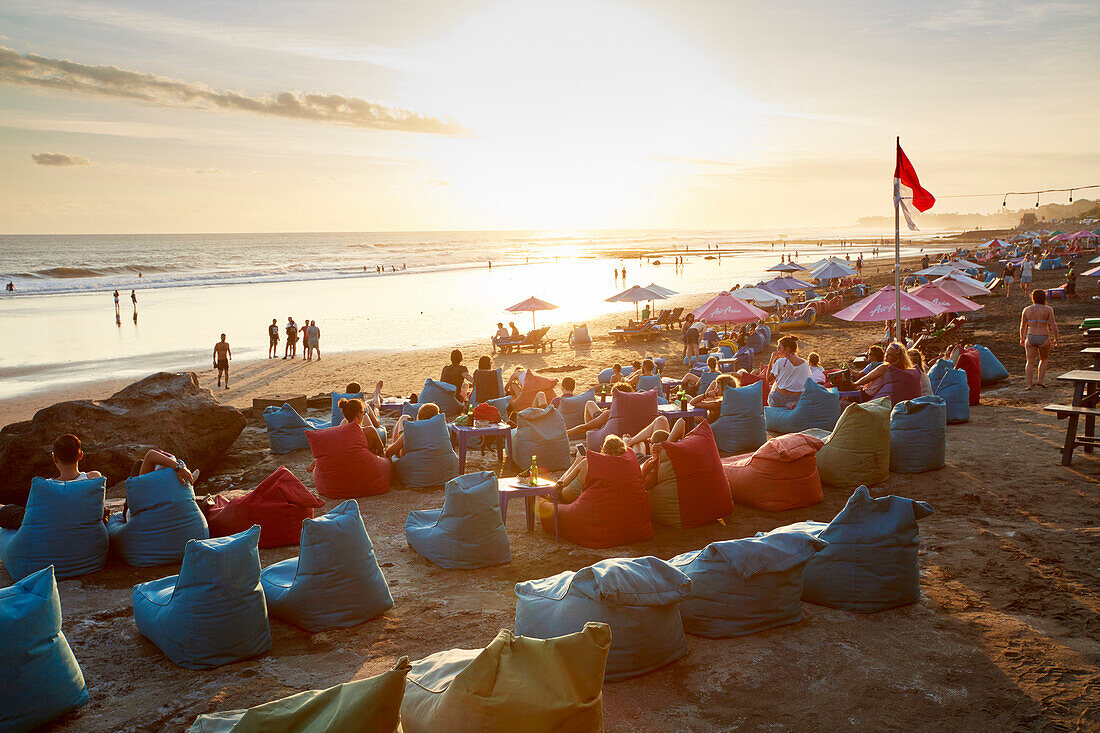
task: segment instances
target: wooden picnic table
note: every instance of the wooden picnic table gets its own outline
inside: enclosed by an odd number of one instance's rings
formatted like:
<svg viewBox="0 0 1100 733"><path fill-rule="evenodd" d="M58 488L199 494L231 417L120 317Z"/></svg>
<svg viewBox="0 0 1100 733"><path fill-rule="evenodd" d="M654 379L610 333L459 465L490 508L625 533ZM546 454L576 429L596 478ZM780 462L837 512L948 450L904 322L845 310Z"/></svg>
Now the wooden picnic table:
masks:
<svg viewBox="0 0 1100 733"><path fill-rule="evenodd" d="M1070 465L1073 451L1078 446L1083 446L1086 453L1092 453L1095 445L1100 444L1100 440L1095 435L1095 426L1096 418L1100 413L1097 404L1100 399L1100 370L1073 370L1057 377L1058 380L1073 383L1073 393L1071 405L1046 405L1043 410L1055 413L1059 419L1068 418L1066 437L1062 452L1062 465ZM1081 416L1085 418L1084 435L1078 435L1077 430Z"/></svg>

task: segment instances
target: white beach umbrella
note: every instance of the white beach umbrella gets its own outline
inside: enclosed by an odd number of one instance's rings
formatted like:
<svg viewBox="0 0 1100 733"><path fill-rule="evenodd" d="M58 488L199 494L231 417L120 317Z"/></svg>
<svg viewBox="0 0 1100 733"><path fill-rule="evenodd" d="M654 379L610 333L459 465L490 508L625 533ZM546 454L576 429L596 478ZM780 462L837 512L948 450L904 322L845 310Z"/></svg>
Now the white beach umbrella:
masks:
<svg viewBox="0 0 1100 733"><path fill-rule="evenodd" d="M653 292L663 294L666 298L670 298L680 293L652 282L644 287Z"/></svg>
<svg viewBox="0 0 1100 733"><path fill-rule="evenodd" d="M638 314L638 303L642 302L668 298L663 294L651 289L635 285L628 289L606 299L606 302L633 302L636 307L636 317Z"/></svg>
<svg viewBox="0 0 1100 733"><path fill-rule="evenodd" d="M941 276L950 274L960 272L961 268L948 264L939 264L941 265L936 265L916 271L916 275L933 276Z"/></svg>
<svg viewBox="0 0 1100 733"><path fill-rule="evenodd" d="M735 297L762 307L769 307L778 304L786 304L787 300L786 298L770 291L756 287L745 287L730 291L731 295Z"/></svg>

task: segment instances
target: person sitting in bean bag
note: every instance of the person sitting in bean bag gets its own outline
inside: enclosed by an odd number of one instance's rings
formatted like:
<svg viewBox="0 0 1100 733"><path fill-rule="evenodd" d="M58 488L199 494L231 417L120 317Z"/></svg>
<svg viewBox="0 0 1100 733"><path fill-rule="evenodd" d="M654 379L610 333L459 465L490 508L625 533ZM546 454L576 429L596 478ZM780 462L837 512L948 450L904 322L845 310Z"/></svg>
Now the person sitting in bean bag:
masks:
<svg viewBox="0 0 1100 733"><path fill-rule="evenodd" d="M53 443L51 457L58 472L56 481L69 482L103 477L99 471L81 472L79 465L83 453L80 440L75 435L67 434L58 437ZM23 504L15 503L0 506L0 528L17 530L21 527L26 509L24 496ZM105 512L104 523L108 519Z"/></svg>
<svg viewBox="0 0 1100 733"><path fill-rule="evenodd" d="M584 422L568 430L568 438L584 438L588 431L600 429L605 426L612 413L610 408L601 408L596 401L589 401L584 408ZM611 391L634 392L633 388L628 383L620 381L615 384Z"/></svg>
<svg viewBox="0 0 1100 733"><path fill-rule="evenodd" d="M394 434L390 445L385 449L384 456L392 458L404 456L404 451L403 428L408 416L403 414L399 419L394 429ZM440 414L440 409L435 403L424 403L419 406L415 420L426 420Z"/></svg>

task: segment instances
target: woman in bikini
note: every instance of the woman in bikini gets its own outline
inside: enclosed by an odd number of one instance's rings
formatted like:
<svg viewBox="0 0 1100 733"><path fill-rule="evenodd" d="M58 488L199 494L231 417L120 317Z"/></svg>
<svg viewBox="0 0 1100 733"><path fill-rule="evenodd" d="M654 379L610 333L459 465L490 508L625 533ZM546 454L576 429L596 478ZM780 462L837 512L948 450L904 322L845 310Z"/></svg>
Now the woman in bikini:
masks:
<svg viewBox="0 0 1100 733"><path fill-rule="evenodd" d="M1038 363L1037 383L1039 387L1046 388L1044 380L1052 347L1057 345L1058 331L1053 309L1046 304L1045 290L1036 289L1031 292L1032 304L1022 309L1020 327L1020 342L1026 353L1026 366L1027 390L1032 390L1033 379L1036 375L1036 360Z"/></svg>

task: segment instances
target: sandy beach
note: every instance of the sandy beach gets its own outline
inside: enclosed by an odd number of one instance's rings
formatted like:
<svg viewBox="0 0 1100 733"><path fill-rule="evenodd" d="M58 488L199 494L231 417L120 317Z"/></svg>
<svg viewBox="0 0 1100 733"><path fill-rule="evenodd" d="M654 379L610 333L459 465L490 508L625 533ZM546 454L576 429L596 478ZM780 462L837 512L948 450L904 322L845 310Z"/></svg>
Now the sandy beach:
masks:
<svg viewBox="0 0 1100 733"><path fill-rule="evenodd" d="M1069 390L1052 377L1082 364L1073 323L1093 307L1088 299L1055 306L1064 332L1051 369L1050 390L1025 392L1016 329L1024 297L983 297L988 317L972 331L972 339L995 350L1013 376L984 394L967 425L949 426L947 468L927 474L895 475L873 491L928 501L937 511L921 524L922 597L918 604L865 616L804 603L802 623L736 639L708 640L688 636L689 656L652 674L604 687L608 731L768 729L895 729L903 720L919 720L927 730L1091 730L1100 719L1100 584L1096 570L1100 563L1100 461L1079 451L1069 469L1058 465L1064 426L1040 411L1041 404L1069 400ZM130 610L130 586L165 575L166 569L134 569L115 562L104 572L60 583L66 631L93 694L89 705L58 720L56 730L159 730L184 728L201 712L250 706L280 696L380 673L402 654L415 658L449 647L479 647L514 622L514 583L584 566L611 555L670 557L720 539L742 537L804 519L827 521L843 506L848 493L826 487L825 502L806 509L774 514L738 507L725 522L683 532L657 527L653 540L601 553L554 539L540 530L527 532L520 508L507 516L514 560L506 566L470 572L441 570L409 550L402 532L407 511L439 505L439 491L396 490L361 501L362 513L397 603L385 616L352 629L310 635L273 619L274 652L207 673L177 669L136 632ZM261 359L235 365L232 390L215 391L219 399L244 410L255 396L293 392L311 394L383 378L386 394L408 394L440 370L448 350L430 349L397 353L356 352L325 356L320 363ZM638 345L616 345L605 334L617 317L588 320L595 339L591 348L576 352L561 342L548 354L498 357L495 364L508 370L517 364L587 384L601 367L647 355L676 357L681 345L673 336ZM308 450L272 457L262 422L253 417L221 467L199 484L198 493L248 490L282 463L311 485ZM850 356L881 328L825 318L822 326L800 332L804 349L818 351L827 365ZM39 396L0 402L4 422L29 416L43 401ZM492 454L473 454L466 470L497 469ZM296 554L290 547L260 552L264 565ZM118 385L104 382L79 393L90 398L106 396ZM489 350L486 342L460 345L470 362ZM883 284L888 277L880 265L866 275L872 284ZM1040 273L1036 284L1051 285L1063 274ZM204 386L216 387L209 368L197 371ZM110 492L112 506L121 503L121 484ZM697 306L698 297L668 303ZM670 357L668 374L683 372Z"/></svg>

